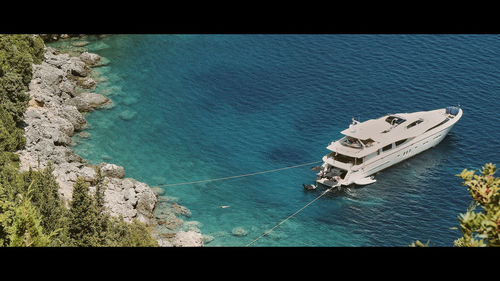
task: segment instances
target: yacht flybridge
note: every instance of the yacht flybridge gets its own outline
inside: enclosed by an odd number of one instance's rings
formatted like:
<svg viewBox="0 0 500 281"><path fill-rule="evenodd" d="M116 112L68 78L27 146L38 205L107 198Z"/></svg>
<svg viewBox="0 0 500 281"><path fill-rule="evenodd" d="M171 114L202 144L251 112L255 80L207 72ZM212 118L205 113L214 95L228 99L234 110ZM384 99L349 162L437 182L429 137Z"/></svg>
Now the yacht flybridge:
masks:
<svg viewBox="0 0 500 281"><path fill-rule="evenodd" d="M379 118L360 122L353 119L353 123L340 133L345 136L340 139L331 143L327 147L331 152L322 158L323 162L317 174L316 182L331 187L354 184L363 185L375 182L371 175L439 144L455 124L462 116L462 108L451 106L435 110L407 113L389 114Z"/></svg>

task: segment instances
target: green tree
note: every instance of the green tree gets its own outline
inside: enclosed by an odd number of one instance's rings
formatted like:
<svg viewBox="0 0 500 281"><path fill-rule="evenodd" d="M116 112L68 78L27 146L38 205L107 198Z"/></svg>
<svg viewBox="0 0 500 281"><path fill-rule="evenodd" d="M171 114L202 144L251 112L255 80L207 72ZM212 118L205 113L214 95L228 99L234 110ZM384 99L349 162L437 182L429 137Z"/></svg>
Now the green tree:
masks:
<svg viewBox="0 0 500 281"><path fill-rule="evenodd" d="M23 76L17 73L9 72L4 75L0 77L0 104L8 113L9 111L11 117L14 121L16 125L22 125L23 115L27 108L29 99L29 95L25 92L29 89L23 82Z"/></svg>
<svg viewBox="0 0 500 281"><path fill-rule="evenodd" d="M108 246L127 247L157 247L158 243L152 236L152 229L144 224L135 219L130 223L125 222L121 217L119 218L112 218L109 224L110 228L108 231Z"/></svg>
<svg viewBox="0 0 500 281"><path fill-rule="evenodd" d="M152 237L150 228L136 220L131 223L124 222L122 218L111 217L106 211L104 197L105 185L100 170L96 170L96 177L93 183L96 189L95 195L89 194L89 184L79 177L74 185L73 198L68 211L57 193L59 187L52 174L53 169L50 165L42 171L19 172L19 156L13 152L24 147L23 115L27 108L29 99L28 85L32 78L32 63L38 64L42 62L44 50L43 40L38 36L26 34L16 34L4 35L0 34L0 246L157 246L157 242Z"/></svg>
<svg viewBox="0 0 500 281"><path fill-rule="evenodd" d="M100 245L98 236L99 224L99 213L96 207L95 200L89 193L89 184L85 182L83 178L78 177L74 185L71 205L69 214L68 235L71 245L81 247L96 246Z"/></svg>
<svg viewBox="0 0 500 281"><path fill-rule="evenodd" d="M25 144L24 131L16 126L16 124L11 114L0 105L0 151L5 152L5 151L9 152L13 152L23 148Z"/></svg>
<svg viewBox="0 0 500 281"><path fill-rule="evenodd" d="M0 152L0 185L3 186L6 200L14 202L19 194L22 194L26 192L26 189L22 177L19 172L18 168L12 160L11 156L16 154L8 152Z"/></svg>
<svg viewBox="0 0 500 281"><path fill-rule="evenodd" d="M7 246L9 243L9 239L10 235L8 231L10 226L12 225L12 218L14 217L15 207L13 203L7 199L6 191L0 183L0 246Z"/></svg>
<svg viewBox="0 0 500 281"><path fill-rule="evenodd" d="M32 185L32 191L31 202L37 209L41 215L41 224L46 234L57 232L58 236L53 237L51 244L56 245L62 243L64 233L63 230L67 221L66 216L67 210L64 205L64 203L58 194L59 186L55 178L52 174L54 168L50 162L42 172L30 170L22 174L25 185L30 181Z"/></svg>
<svg viewBox="0 0 500 281"><path fill-rule="evenodd" d="M499 190L500 178L494 177L496 170L496 166L491 163L487 163L480 172L480 175L476 175L474 171L465 169L458 175L463 181L462 185L466 186L473 200L466 213L461 215L458 218L462 235L463 236L453 242L455 246L500 246L500 194Z"/></svg>
<svg viewBox="0 0 500 281"><path fill-rule="evenodd" d="M27 107L29 97L26 93L28 85L32 78L32 63L39 64L43 61L44 45L43 41L39 36L26 34L16 34L0 35L0 105L10 113L15 122L18 127L22 124L23 114Z"/></svg>
<svg viewBox="0 0 500 281"><path fill-rule="evenodd" d="M110 216L107 212L105 206L105 195L106 185L104 182L104 178L99 167L94 168L96 174L94 178L93 183L95 187L95 192L94 196L93 207L96 211L97 215L96 229L97 233L97 237L99 245L108 245L108 233L110 226Z"/></svg>
<svg viewBox="0 0 500 281"><path fill-rule="evenodd" d="M48 246L50 242L50 235L45 235L42 227L40 223L40 215L35 207L31 203L31 184L26 194L20 196L20 202L15 209L15 215L12 222L12 226L8 230L10 235L9 240L9 246L18 247L31 247Z"/></svg>
<svg viewBox="0 0 500 281"><path fill-rule="evenodd" d="M32 63L39 64L43 61L44 45L43 39L40 36L27 34L0 34L0 76L2 76L8 72L14 72L20 74L23 78L24 83L27 85L31 79Z"/></svg>

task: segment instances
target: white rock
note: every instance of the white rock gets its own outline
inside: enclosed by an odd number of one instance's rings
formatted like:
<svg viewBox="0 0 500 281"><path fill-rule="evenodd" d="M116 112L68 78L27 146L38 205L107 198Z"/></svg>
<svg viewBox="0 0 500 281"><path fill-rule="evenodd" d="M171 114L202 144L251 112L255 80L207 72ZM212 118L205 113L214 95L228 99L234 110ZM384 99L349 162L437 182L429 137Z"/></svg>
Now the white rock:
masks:
<svg viewBox="0 0 500 281"><path fill-rule="evenodd" d="M100 60L102 58L98 55L93 53L85 52L84 52L80 55L80 59L84 62L89 65L93 65L97 64Z"/></svg>
<svg viewBox="0 0 500 281"><path fill-rule="evenodd" d="M193 231L179 231L174 237L172 242L172 246L177 247L202 247L203 245L203 235L200 233Z"/></svg>
<svg viewBox="0 0 500 281"><path fill-rule="evenodd" d="M120 166L113 164L106 164L101 167L101 172L104 177L106 177L123 178L125 174L124 172L124 168Z"/></svg>

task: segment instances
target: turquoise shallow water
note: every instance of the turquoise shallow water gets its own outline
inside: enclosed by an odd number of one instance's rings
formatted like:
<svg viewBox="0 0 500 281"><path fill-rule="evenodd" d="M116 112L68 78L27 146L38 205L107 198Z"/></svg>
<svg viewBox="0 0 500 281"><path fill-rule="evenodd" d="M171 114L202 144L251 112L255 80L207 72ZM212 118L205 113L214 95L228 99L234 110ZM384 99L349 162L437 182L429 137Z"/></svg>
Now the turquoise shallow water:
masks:
<svg viewBox="0 0 500 281"><path fill-rule="evenodd" d="M109 60L109 64L95 69L108 80L100 83L96 91L112 98L114 106L108 109L96 111L88 116L90 139L74 138L76 152L93 163L109 162L124 166L126 175L153 185L217 178L278 168L319 160L327 151L325 147L356 117L362 121L390 113L426 110L461 104L465 115L439 146L376 175L377 182L369 186L328 194L257 242L253 246L406 246L417 239L439 246L451 246L460 233L450 228L458 225L457 216L466 209L470 201L468 193L455 175L465 168L479 169L486 162L498 163L500 142L498 115L500 84L500 36L492 35L172 35L138 34L134 35L114 35L97 41L91 40L87 48ZM280 172L215 182L166 187L166 193L191 210L191 219L200 222L202 233L213 236L214 240L205 246L244 246L319 195L321 191L307 192L300 185L313 182L315 175L307 166ZM249 232L244 236L235 236L230 233L238 226ZM221 205L231 206L222 210Z"/></svg>

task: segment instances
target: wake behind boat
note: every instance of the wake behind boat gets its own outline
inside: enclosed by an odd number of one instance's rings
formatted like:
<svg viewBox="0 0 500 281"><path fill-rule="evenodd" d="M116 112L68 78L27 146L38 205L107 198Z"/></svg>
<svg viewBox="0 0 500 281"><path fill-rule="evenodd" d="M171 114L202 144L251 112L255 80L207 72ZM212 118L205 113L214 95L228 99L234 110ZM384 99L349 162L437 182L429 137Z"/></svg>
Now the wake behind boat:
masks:
<svg viewBox="0 0 500 281"><path fill-rule="evenodd" d="M372 119L362 122L357 121L353 119L353 123L346 129L341 132L345 137L331 143L327 147L331 152L322 158L323 162L318 172L316 182L329 187L338 187L355 183L361 185L369 184L377 181L371 175L439 144L462 116L462 108L451 106L444 108L428 111L423 111L411 113L388 114L377 119Z"/></svg>

